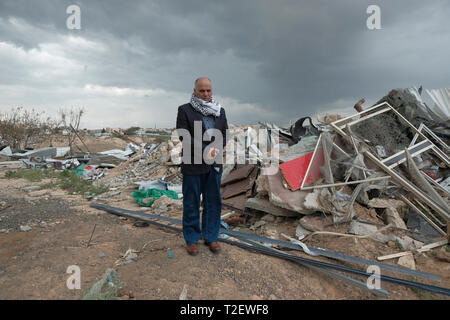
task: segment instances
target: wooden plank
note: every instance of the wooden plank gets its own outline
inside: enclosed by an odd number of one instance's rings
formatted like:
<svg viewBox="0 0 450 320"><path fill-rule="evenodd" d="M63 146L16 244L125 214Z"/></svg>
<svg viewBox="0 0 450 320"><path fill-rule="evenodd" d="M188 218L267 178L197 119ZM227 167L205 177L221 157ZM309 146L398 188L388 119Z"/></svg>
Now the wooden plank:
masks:
<svg viewBox="0 0 450 320"><path fill-rule="evenodd" d="M377 260L382 261L384 260L396 258L404 256L411 254L415 252L425 252L437 247L445 245L448 243L448 239L445 239L440 241L429 244L423 246L419 249L411 251L407 251L388 255L384 256L377 257Z"/></svg>
<svg viewBox="0 0 450 320"><path fill-rule="evenodd" d="M242 194L221 201L224 205L228 205L235 208L241 210L243 213L245 210L245 203L246 205L247 198L245 193Z"/></svg>
<svg viewBox="0 0 450 320"><path fill-rule="evenodd" d="M89 152L90 153L89 149L86 145L82 139L79 135L77 131L72 125L71 123L70 126L73 131L82 143L86 149L88 153Z"/></svg>
<svg viewBox="0 0 450 320"><path fill-rule="evenodd" d="M364 154L366 156L387 173L392 177L395 182L414 194L417 198L424 202L434 210L440 215L447 221L450 221L450 216L447 212L428 197L424 195L422 191L417 189L415 186L408 181L404 179L398 174L392 170L383 163L376 157L368 151L365 151Z"/></svg>
<svg viewBox="0 0 450 320"><path fill-rule="evenodd" d="M255 181L258 173L258 169L256 168L255 168L246 179L238 181L238 182L226 185L226 186L222 194L222 199L225 199L233 197L242 193L245 193L252 188Z"/></svg>
<svg viewBox="0 0 450 320"><path fill-rule="evenodd" d="M330 124L330 125L339 126L339 123L343 122L347 120L352 119L357 116L360 115L360 116L368 112L384 105L390 105L386 102L383 102L379 104L369 108L363 111L359 112L355 114L338 120Z"/></svg>
<svg viewBox="0 0 450 320"><path fill-rule="evenodd" d="M341 128L344 128L346 126L350 126L361 122L376 116L380 114L384 113L388 111L391 111L391 108L389 107L383 109L373 113L367 115L367 114L363 117L361 118L341 126ZM364 113L368 112L366 111L362 112Z"/></svg>
<svg viewBox="0 0 450 320"><path fill-rule="evenodd" d="M250 164L240 168L232 170L226 178L221 182L221 186L224 186L230 183L233 183L240 180L246 179L254 169L255 169L256 165Z"/></svg>
<svg viewBox="0 0 450 320"><path fill-rule="evenodd" d="M348 185L352 184L356 184L374 181L377 181L392 178L389 176L382 176L384 177L379 177L364 179L366 180L361 180L346 182L337 183L331 184L320 185L314 186L304 187L300 190L309 190L321 188L334 187Z"/></svg>

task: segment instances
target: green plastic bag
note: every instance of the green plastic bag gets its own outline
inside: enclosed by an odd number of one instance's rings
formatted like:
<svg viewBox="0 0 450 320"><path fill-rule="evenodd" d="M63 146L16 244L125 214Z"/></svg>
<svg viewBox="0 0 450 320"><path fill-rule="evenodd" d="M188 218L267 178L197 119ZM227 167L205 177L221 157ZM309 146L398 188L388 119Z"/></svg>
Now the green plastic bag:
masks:
<svg viewBox="0 0 450 320"><path fill-rule="evenodd" d="M146 207L150 207L153 203L155 201L164 195L172 199L178 200L178 194L174 191L170 190L166 190L152 189L153 188L145 190L133 191L132 195L135 200L137 201L140 206ZM147 198L151 198L149 202L144 202L144 199L149 199Z"/></svg>
<svg viewBox="0 0 450 320"><path fill-rule="evenodd" d="M75 170L76 174L81 177L82 175L83 177L84 168L88 166L85 164L82 165L78 166Z"/></svg>

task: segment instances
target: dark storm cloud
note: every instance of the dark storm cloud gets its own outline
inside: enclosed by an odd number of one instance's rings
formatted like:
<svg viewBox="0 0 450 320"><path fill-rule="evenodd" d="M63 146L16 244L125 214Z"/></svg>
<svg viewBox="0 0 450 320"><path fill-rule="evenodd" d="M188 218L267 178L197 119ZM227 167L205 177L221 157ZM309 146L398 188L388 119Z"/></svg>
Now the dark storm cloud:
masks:
<svg viewBox="0 0 450 320"><path fill-rule="evenodd" d="M216 92L245 104L256 104L271 112L278 110L278 121L312 114L318 109L351 107L362 96L374 102L393 88L424 84L429 87L445 87L449 85L445 71L448 67L450 20L450 5L448 1L329 1L271 1L267 0L219 1L186 0L182 1L65 1L49 0L36 2L3 0L0 4L0 17L5 21L12 17L18 18L35 27L26 35L10 26L0 31L0 41L12 42L29 50L64 35L77 35L97 43L103 43L108 51L96 54L72 52L71 57L83 63L86 72L75 75L80 83L91 82L99 85L138 88L158 88L190 93L195 77L205 75L212 78ZM69 4L79 4L82 14L82 30L68 30L65 25L67 16L65 10ZM367 7L372 4L380 6L382 29L370 31L366 28ZM236 123L255 122L255 117L234 115Z"/></svg>

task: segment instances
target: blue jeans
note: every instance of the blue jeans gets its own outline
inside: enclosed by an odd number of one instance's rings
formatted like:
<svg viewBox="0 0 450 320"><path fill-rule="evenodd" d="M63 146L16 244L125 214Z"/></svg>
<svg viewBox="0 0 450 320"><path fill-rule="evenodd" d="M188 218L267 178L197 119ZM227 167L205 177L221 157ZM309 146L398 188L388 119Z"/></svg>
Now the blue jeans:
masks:
<svg viewBox="0 0 450 320"><path fill-rule="evenodd" d="M219 234L221 211L222 204L220 191L221 177L222 174L218 173L212 167L209 173L194 175L183 175L182 191L183 193L183 235L187 245L196 244L203 234L203 239L207 242L216 242ZM200 195L203 194L203 201L202 224L200 228Z"/></svg>

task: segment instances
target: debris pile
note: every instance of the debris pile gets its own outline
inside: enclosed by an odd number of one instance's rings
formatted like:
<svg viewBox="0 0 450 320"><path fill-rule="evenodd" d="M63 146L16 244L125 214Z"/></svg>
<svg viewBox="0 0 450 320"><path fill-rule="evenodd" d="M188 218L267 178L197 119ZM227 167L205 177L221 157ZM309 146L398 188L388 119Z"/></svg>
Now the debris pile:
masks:
<svg viewBox="0 0 450 320"><path fill-rule="evenodd" d="M377 261L398 258L396 272L406 273L415 269L415 255L448 244L450 164L448 141L448 122L436 122L434 115L423 101L419 100L412 90L394 90L377 104L364 110L362 99L355 104L356 113L351 116L329 115L315 125L309 117L300 118L287 129L268 123L250 126L230 126L230 134L224 154L224 169L221 182L222 204L222 241L232 238L248 243L255 249L262 243L261 253L278 255L266 247L292 247L314 256L320 253L307 243L318 236L365 239L386 245L387 253L375 256ZM177 141L171 141L148 153L134 156L125 162L118 181L132 180L140 190L167 190L181 186L181 177L178 166L181 144ZM157 215L145 214L154 219L162 214L157 205L158 200L153 202L152 212ZM283 220L291 226L283 231L278 228ZM121 212L118 208L96 207L100 209ZM335 259L337 254L328 250L326 255ZM365 261L366 265L379 263L375 261ZM232 243L246 248L242 242ZM358 258L345 256L353 262ZM151 180L138 181L141 177ZM169 220L176 224L180 220ZM291 260L295 258L279 255ZM387 292L376 292L381 296ZM282 241L283 237L291 242Z"/></svg>
<svg viewBox="0 0 450 320"><path fill-rule="evenodd" d="M450 215L450 148L447 141L450 136L449 101L449 90L429 91L436 106L429 107L421 95L422 89L411 88L393 90L374 105L363 109L364 99L359 100L354 106L356 113L350 116L327 115L315 125L310 117L302 117L286 128L269 123L247 126L231 126L225 150L221 189L223 207L221 240L301 263L361 287L360 283L329 270L330 266L314 264L277 250L284 247L301 251L313 256L323 255L329 258L367 265L377 264L392 271L418 276L429 277L433 275L410 271L415 269L415 255L448 244ZM181 215L182 210L181 141L173 138L167 142L136 145L130 142L124 150L113 150L63 159L63 150L36 150L19 155L3 148L1 154L21 161L28 166L38 167L42 164L58 169L71 168L87 179L100 179L114 190L128 190L141 207L149 207L153 214L135 213L92 203L93 207L151 223L173 208ZM366 239L384 244L389 251L375 257L377 261L370 261L312 247L308 242L319 237ZM396 269L377 262L398 258ZM166 216L162 219L172 225L181 222ZM281 221L288 223L284 230L279 229ZM386 292L376 291L378 295L385 296Z"/></svg>

